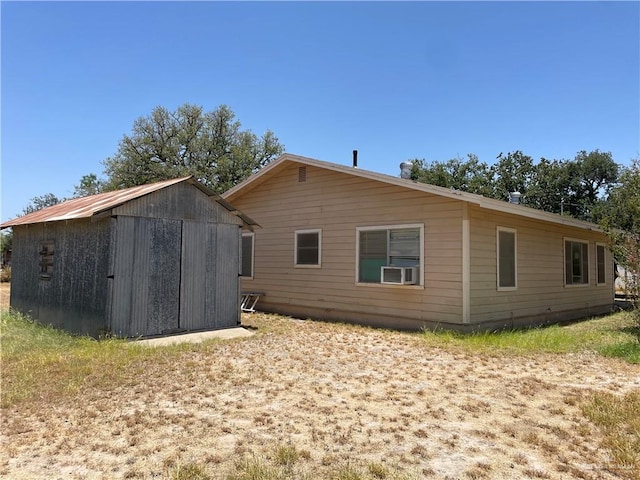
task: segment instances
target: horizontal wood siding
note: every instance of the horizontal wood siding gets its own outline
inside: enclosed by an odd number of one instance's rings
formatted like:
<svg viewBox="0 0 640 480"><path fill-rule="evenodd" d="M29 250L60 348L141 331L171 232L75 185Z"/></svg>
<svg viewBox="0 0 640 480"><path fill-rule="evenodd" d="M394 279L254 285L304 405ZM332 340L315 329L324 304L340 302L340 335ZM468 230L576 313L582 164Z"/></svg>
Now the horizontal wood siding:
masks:
<svg viewBox="0 0 640 480"><path fill-rule="evenodd" d="M526 317L537 317L544 322L546 316L550 321L562 318L565 313L570 316L571 312L584 311L586 315L600 312L613 304L613 262L610 251L606 250L606 284L596 286L596 242L607 243L604 234L528 219L513 215L491 212L475 207L470 207L471 233L471 322L476 323L516 319ZM497 227L506 227L517 231L517 290L497 291L497 254L496 243ZM565 237L589 241L589 286L564 286L564 241Z"/></svg>
<svg viewBox="0 0 640 480"><path fill-rule="evenodd" d="M306 181L299 182L298 165L290 165L256 186L249 194L230 196L228 200L262 226L255 231L255 263L253 280L242 279L242 289L265 291L259 306L265 309L331 319L364 321L379 316L404 320L404 326L419 328L424 322L460 323L462 313L461 244L461 202L310 166L306 166ZM399 225L403 224L424 224L424 288L402 286L356 285L356 227ZM294 268L294 230L322 229L321 268Z"/></svg>

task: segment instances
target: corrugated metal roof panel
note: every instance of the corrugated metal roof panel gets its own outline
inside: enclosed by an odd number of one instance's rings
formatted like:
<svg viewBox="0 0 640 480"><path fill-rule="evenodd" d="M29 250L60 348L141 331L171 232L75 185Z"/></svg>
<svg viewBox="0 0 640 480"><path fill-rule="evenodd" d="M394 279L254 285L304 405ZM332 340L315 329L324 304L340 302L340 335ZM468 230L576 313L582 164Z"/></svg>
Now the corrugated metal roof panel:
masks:
<svg viewBox="0 0 640 480"><path fill-rule="evenodd" d="M109 210L132 200L172 185L187 181L195 186L239 217L247 224L251 226L259 225L250 218L238 211L227 202L192 177L188 176L125 189L72 199L2 223L0 228L4 228L29 224L87 218Z"/></svg>

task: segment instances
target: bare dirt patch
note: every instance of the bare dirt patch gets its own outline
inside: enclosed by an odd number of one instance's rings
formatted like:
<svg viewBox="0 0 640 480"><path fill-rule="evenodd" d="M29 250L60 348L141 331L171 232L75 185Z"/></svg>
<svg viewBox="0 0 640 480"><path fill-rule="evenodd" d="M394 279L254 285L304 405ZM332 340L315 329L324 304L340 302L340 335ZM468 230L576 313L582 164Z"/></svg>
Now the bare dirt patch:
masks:
<svg viewBox="0 0 640 480"><path fill-rule="evenodd" d="M599 445L600 435L580 412L580 402L592 390L620 394L640 388L640 367L588 354L518 356L477 354L425 346L418 335L254 314L244 317L243 323L258 329L255 336L245 339L189 346L177 361L140 364L127 384L87 390L76 396L52 403L27 403L3 412L0 474L9 479L62 479L167 478L175 465L197 463L213 478L225 479L241 458L271 459L277 447L292 446L303 454L297 471L306 478L330 478L340 466L351 465L365 473L365 478L610 479L621 478L608 469L608 455Z"/></svg>

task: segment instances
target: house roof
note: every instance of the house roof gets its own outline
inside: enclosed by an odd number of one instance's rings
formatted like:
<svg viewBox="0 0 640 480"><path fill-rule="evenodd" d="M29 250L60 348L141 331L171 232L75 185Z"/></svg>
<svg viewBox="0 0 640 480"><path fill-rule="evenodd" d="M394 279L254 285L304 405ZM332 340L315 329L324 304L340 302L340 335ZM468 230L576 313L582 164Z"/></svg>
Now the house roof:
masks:
<svg viewBox="0 0 640 480"><path fill-rule="evenodd" d="M250 177L222 194L224 198L228 198L238 193L251 190L275 173L288 164L293 163L312 166L385 183L440 196L470 203L486 209L553 223L594 231L603 231L598 225L588 222L528 207L457 190L428 184L361 169L356 167L346 166L292 154L285 153Z"/></svg>
<svg viewBox="0 0 640 480"><path fill-rule="evenodd" d="M258 226L256 222L236 209L224 199L196 180L192 176L188 176L139 186L72 199L13 219L0 224L0 228L6 228L21 225L77 219L95 217L127 202L144 196L170 186L184 182L193 185L232 213L240 218L249 226Z"/></svg>

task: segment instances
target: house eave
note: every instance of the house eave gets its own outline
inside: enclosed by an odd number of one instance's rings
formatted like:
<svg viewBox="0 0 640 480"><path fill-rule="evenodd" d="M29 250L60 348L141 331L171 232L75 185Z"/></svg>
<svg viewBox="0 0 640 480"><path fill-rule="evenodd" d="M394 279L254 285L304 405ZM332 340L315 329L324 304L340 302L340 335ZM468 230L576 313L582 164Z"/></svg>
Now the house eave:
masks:
<svg viewBox="0 0 640 480"><path fill-rule="evenodd" d="M301 156L286 153L264 167L258 172L222 194L222 198L229 198L241 192L249 191L259 184L261 180L285 163L297 163L342 173L385 183L465 202L485 209L504 213L591 231L603 232L602 228L595 224L588 222L507 202L461 191L437 186L352 167L332 163Z"/></svg>

